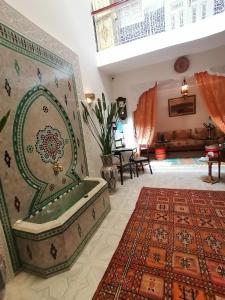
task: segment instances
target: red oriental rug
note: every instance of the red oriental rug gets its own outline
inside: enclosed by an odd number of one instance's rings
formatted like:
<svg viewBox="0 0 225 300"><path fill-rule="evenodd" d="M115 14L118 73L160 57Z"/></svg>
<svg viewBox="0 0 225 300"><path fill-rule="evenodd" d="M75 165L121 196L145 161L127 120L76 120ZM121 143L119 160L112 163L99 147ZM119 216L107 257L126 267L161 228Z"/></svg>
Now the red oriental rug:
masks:
<svg viewBox="0 0 225 300"><path fill-rule="evenodd" d="M154 299L196 300L209 299L221 300L225 298L225 192L214 191L187 190L143 188L140 194L134 211L130 219L117 249L114 254L93 298L105 300L118 299L131 299L135 300Z"/></svg>

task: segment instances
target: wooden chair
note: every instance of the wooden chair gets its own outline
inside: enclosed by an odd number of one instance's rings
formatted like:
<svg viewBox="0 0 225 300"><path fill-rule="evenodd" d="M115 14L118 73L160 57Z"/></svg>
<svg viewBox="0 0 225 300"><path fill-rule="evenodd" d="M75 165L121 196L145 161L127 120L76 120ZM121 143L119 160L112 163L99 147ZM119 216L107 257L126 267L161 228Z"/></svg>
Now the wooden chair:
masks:
<svg viewBox="0 0 225 300"><path fill-rule="evenodd" d="M131 151L122 152L118 151L118 154L114 154L114 156L117 160L116 162L114 159L114 163L118 166L117 167L120 174L121 184L122 186L124 181L123 179L123 175L124 171L128 169L130 173L130 177L131 179L133 178L133 174L134 172L132 166L131 158L133 155L133 150L129 150Z"/></svg>
<svg viewBox="0 0 225 300"><path fill-rule="evenodd" d="M131 161L135 166L137 177L139 177L139 167L141 167L144 172L144 165L148 165L149 167L150 173L153 174L151 166L150 157L150 149L149 145L139 145L140 153L141 156L135 156L135 154L131 157ZM146 152L146 156L142 156L142 151L144 151Z"/></svg>

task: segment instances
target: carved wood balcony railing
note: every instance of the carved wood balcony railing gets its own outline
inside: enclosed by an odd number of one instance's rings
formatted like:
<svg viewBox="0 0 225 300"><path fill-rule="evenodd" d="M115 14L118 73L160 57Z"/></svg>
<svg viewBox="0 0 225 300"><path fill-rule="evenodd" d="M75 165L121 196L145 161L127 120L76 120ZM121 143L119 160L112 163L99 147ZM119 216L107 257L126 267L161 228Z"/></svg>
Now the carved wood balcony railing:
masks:
<svg viewBox="0 0 225 300"><path fill-rule="evenodd" d="M179 28L189 24L194 23L211 16L224 12L225 6L225 0L93 0L93 9L92 14L94 21L97 47L97 51L136 40L163 32L165 32Z"/></svg>

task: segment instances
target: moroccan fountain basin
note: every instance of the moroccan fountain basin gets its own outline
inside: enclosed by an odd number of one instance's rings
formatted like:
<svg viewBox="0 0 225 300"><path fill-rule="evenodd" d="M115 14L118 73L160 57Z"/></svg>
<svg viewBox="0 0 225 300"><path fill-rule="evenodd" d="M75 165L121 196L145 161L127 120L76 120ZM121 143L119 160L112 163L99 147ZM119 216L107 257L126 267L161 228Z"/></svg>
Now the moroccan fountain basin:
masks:
<svg viewBox="0 0 225 300"><path fill-rule="evenodd" d="M48 277L52 275L63 271L70 268L77 256L108 213L110 209L110 204L107 184L103 179L97 178L87 178L80 183L78 187L70 188L67 193L60 196L47 206L42 208L42 210L26 219L17 221L13 226L14 233L17 244L20 260L23 268L33 272L43 277Z"/></svg>

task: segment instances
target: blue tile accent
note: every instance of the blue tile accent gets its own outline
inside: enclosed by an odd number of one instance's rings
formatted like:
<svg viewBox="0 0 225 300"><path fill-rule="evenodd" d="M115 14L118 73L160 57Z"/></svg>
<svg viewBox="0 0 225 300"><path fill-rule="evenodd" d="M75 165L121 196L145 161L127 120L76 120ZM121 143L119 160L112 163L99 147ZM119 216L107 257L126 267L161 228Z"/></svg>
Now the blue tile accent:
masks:
<svg viewBox="0 0 225 300"><path fill-rule="evenodd" d="M214 0L214 14L218 14L224 11L225 7L225 1L223 0Z"/></svg>

